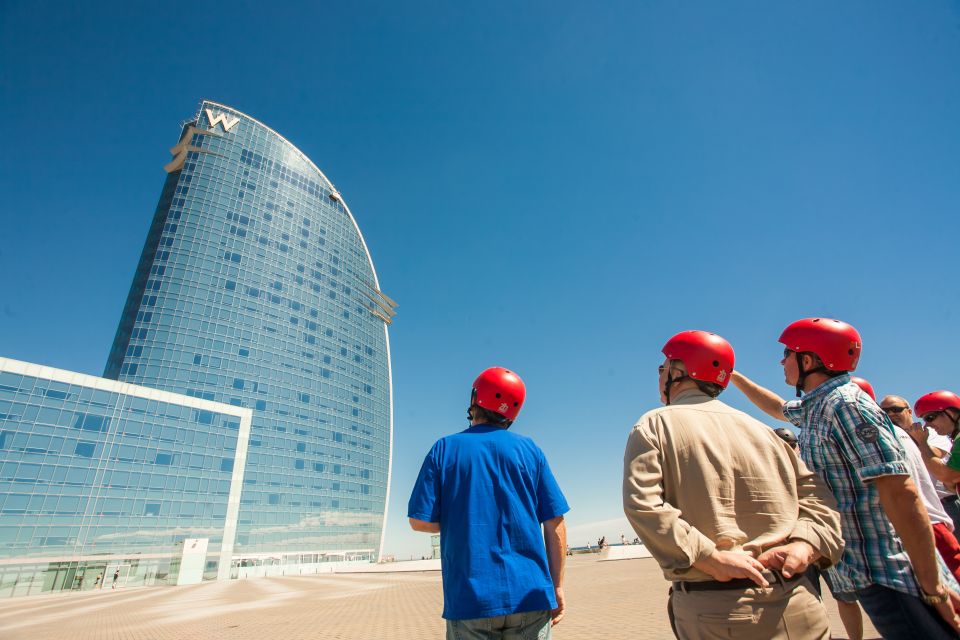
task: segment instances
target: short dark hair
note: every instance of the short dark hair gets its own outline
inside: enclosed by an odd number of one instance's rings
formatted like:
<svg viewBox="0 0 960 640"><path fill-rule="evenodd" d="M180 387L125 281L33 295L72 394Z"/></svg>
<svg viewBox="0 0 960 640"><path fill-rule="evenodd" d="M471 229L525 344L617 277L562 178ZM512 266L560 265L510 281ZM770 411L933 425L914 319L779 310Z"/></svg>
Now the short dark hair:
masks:
<svg viewBox="0 0 960 640"><path fill-rule="evenodd" d="M470 410L474 420L482 421L482 422L499 426L508 426L513 423L502 415L475 404L470 406Z"/></svg>
<svg viewBox="0 0 960 640"><path fill-rule="evenodd" d="M701 392L713 398L717 398L724 389L721 385L715 383L689 378L694 381ZM670 366L684 372L685 375L689 377L689 374L683 361L678 359L670 359Z"/></svg>
<svg viewBox="0 0 960 640"><path fill-rule="evenodd" d="M724 389L721 385L715 383L702 381L698 380L694 380L701 392L713 398L717 398Z"/></svg>
<svg viewBox="0 0 960 640"><path fill-rule="evenodd" d="M833 370L827 369L822 360L816 353L809 351L804 352L797 352L798 359L805 355L810 356L814 364L814 368L821 367L824 370L819 372L830 377L836 377L849 372L845 370Z"/></svg>

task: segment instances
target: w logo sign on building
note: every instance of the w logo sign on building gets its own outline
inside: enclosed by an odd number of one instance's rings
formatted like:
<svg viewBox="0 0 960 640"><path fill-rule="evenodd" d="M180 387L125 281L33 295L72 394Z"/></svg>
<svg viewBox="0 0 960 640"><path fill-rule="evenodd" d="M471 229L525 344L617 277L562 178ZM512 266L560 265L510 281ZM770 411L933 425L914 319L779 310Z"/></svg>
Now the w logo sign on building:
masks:
<svg viewBox="0 0 960 640"><path fill-rule="evenodd" d="M234 117L230 120L226 114L221 113L215 116L210 108L205 110L211 129L215 127L219 123L221 124L225 132L229 132L239 121L239 117Z"/></svg>

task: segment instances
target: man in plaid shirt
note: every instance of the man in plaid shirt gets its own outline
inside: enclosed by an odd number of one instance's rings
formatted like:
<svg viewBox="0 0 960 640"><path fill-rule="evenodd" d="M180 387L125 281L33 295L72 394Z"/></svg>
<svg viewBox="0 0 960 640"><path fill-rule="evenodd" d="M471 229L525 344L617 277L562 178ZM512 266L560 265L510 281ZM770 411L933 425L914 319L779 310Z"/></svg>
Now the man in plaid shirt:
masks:
<svg viewBox="0 0 960 640"><path fill-rule="evenodd" d="M883 638L956 638L960 632L960 622L952 605L960 605L957 584L937 554L929 519L905 462L903 449L887 416L847 375L856 368L861 349L861 337L853 327L836 319L810 318L791 323L779 338L785 348L782 363L787 384L794 385L803 399L788 402L736 372L731 381L759 408L775 418L789 421L801 428L799 439L802 460L822 477L837 499L846 547L833 576L837 583L850 586Z"/></svg>

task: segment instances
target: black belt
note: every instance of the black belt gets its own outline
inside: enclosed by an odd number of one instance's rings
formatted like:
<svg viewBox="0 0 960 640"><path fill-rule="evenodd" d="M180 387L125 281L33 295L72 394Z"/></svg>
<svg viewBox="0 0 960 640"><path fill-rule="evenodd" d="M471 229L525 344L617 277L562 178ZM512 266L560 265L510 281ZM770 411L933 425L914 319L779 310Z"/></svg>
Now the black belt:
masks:
<svg viewBox="0 0 960 640"><path fill-rule="evenodd" d="M678 581L673 583L674 591L704 591L727 590L742 590L754 588L761 588L757 583L750 579L745 578L741 578L722 582L713 580L692 582L688 581ZM774 573L775 581L768 581L774 584L778 583L786 586L804 577L804 573L798 573L789 578L787 578L778 573Z"/></svg>

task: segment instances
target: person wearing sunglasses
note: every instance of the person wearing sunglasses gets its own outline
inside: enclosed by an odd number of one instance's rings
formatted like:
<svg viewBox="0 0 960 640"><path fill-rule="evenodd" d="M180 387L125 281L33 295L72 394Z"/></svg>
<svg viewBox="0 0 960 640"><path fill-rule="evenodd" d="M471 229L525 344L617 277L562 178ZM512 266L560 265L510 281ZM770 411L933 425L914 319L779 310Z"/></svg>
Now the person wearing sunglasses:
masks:
<svg viewBox="0 0 960 640"><path fill-rule="evenodd" d="M912 478L919 491L930 519L937 549L955 577L960 581L960 546L954 534L955 528L954 522L941 502L933 479L926 466L919 449L910 433L914 425L908 402L899 396L888 395L881 400L880 406L897 428L895 432L903 445Z"/></svg>
<svg viewBox="0 0 960 640"><path fill-rule="evenodd" d="M931 463L923 458L928 457L946 462L949 458L952 447L952 435L938 433L934 428L914 419L914 414L907 400L900 396L888 395L880 403L881 408L896 426L907 431L920 452L923 461L930 476L934 482L934 486L943 508L950 516L956 532L960 531L960 502L956 493L956 484L942 482L930 467Z"/></svg>
<svg viewBox="0 0 960 640"><path fill-rule="evenodd" d="M862 342L859 332L847 323L831 318L804 318L788 325L778 340L785 347L781 362L786 383L795 388L799 399L788 402L736 372L731 381L759 408L775 418L787 420L800 428L799 441L803 462L820 474L839 501L846 546L841 560L829 574L841 591L855 591L861 605L884 638L956 638L960 631L960 620L953 608L960 605L960 587L936 550L930 520L906 462L905 453L892 424L873 399L849 378L861 356Z"/></svg>
<svg viewBox="0 0 960 640"><path fill-rule="evenodd" d="M702 331L684 331L673 336L662 348L665 359L659 369L659 392L664 406L643 414L631 431L625 450L622 497L626 517L672 584L668 605L677 637L686 639L725 638L828 640L830 632L825 610L804 574L810 564L829 566L839 558L842 546L837 505L823 483L769 427L716 399L729 383L735 351L720 335Z"/></svg>
<svg viewBox="0 0 960 640"><path fill-rule="evenodd" d="M939 434L955 440L960 430L960 396L950 391L941 390L926 394L917 400L914 406L916 414L922 418L925 424ZM956 485L960 480L960 447L953 447L949 458L938 457L928 441L924 442L917 441L928 469L933 476L947 485Z"/></svg>

